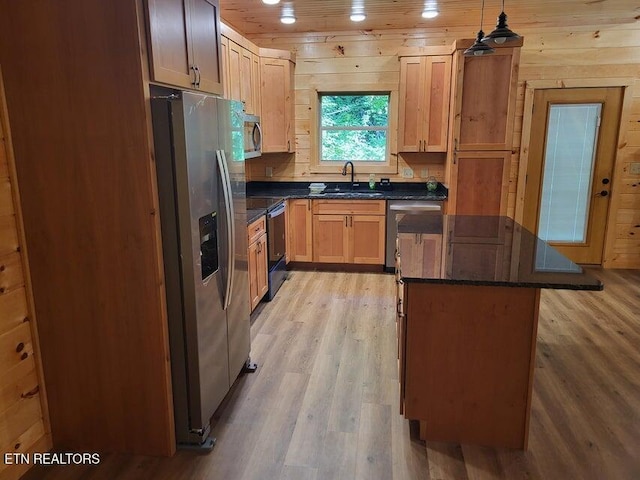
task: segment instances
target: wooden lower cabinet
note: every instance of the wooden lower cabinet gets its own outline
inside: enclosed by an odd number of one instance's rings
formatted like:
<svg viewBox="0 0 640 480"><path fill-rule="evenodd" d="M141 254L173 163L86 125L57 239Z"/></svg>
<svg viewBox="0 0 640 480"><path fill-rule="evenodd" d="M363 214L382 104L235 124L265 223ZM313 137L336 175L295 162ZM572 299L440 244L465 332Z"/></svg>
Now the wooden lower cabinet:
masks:
<svg viewBox="0 0 640 480"><path fill-rule="evenodd" d="M265 228L265 217L262 217L249 225L248 230L249 245L248 250L248 263L249 281L251 310L253 311L257 305L268 291L268 269L267 246L267 236Z"/></svg>
<svg viewBox="0 0 640 480"><path fill-rule="evenodd" d="M290 199L288 203L287 211L288 215L288 220L287 253L288 261L301 262L309 262L313 261L312 246L312 219L311 200L305 199Z"/></svg>
<svg viewBox="0 0 640 480"><path fill-rule="evenodd" d="M313 207L313 261L320 263L383 264L385 259L385 202L368 200L359 201L339 200L315 200Z"/></svg>
<svg viewBox="0 0 640 480"><path fill-rule="evenodd" d="M403 266L402 271L404 276L415 278L437 278L441 276L442 254L442 234L429 234L399 233L397 239L399 250L403 252Z"/></svg>
<svg viewBox="0 0 640 480"><path fill-rule="evenodd" d="M420 421L420 436L422 440L462 443L490 446L526 449L531 405L539 297L539 289L504 287L421 283L409 281L399 285L398 314L400 397L400 410L406 418Z"/></svg>

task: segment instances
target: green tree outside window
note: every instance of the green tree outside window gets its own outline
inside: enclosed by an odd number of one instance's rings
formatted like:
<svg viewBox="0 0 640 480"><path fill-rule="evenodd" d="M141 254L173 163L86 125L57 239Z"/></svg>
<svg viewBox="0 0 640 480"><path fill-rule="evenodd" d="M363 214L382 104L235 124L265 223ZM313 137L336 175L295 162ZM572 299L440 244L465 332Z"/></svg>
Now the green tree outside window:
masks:
<svg viewBox="0 0 640 480"><path fill-rule="evenodd" d="M352 161L385 162L388 154L389 107L390 93L362 94L320 94L320 134L321 139L320 152L320 161L330 161L343 162L348 160Z"/></svg>

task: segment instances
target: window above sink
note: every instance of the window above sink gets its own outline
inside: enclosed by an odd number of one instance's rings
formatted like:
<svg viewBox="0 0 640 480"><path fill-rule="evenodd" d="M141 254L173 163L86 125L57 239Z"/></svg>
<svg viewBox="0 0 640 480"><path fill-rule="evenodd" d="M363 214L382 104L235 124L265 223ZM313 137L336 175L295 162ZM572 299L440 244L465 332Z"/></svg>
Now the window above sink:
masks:
<svg viewBox="0 0 640 480"><path fill-rule="evenodd" d="M357 173L361 176L360 181L364 181L361 175L380 174L397 174L396 136L392 134L396 131L398 105L396 89L383 91L373 86L359 85L357 89L315 90L315 96L311 99L310 152L310 172L315 173L340 173L346 161L351 161L356 167Z"/></svg>

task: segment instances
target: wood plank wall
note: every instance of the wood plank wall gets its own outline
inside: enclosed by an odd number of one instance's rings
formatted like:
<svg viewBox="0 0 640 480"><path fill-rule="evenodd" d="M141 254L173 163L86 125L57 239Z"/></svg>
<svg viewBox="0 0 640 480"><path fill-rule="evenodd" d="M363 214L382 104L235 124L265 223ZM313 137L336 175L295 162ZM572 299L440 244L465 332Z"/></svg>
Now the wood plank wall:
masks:
<svg viewBox="0 0 640 480"><path fill-rule="evenodd" d="M5 454L43 452L48 451L52 445L47 411L46 394L44 388L28 266L23 232L19 198L5 106L1 70L0 71L0 456L0 480L18 479L29 468L28 464L12 465L5 461Z"/></svg>
<svg viewBox="0 0 640 480"><path fill-rule="evenodd" d="M509 25L526 38L521 57L514 141L515 146L510 175L508 214L513 217L515 210L519 157L526 82L532 80L601 79L604 85L610 77L631 79L631 100L626 109L618 160L620 175L614 180L612 203L617 224L614 245L608 249L607 267L640 268L640 175L630 174L630 162L640 162L640 22L603 26L547 27L520 29L515 25ZM266 34L252 36L251 40L259 46L293 50L296 55L296 154L270 154L250 162L248 170L250 180L299 181L343 181L341 175L311 175L309 171L309 104L311 96L310 85L323 84L393 83L399 81L398 48L409 46L449 45L454 39L474 37L476 26L445 30L353 32L292 34L275 36ZM413 168L416 182L425 181L419 176L425 166L430 174L442 179L444 174L444 156L436 154L400 154L399 159L399 174L391 177L395 181L408 181L401 176L404 166ZM266 166L273 167L273 177L265 178Z"/></svg>

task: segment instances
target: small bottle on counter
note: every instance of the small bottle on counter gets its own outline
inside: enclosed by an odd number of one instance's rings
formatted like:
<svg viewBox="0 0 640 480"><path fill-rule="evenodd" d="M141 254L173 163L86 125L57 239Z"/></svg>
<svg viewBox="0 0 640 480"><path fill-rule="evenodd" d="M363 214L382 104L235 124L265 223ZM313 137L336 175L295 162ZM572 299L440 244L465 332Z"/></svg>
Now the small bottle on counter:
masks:
<svg viewBox="0 0 640 480"><path fill-rule="evenodd" d="M369 187L371 190L375 189L375 177L373 173L369 175Z"/></svg>

